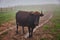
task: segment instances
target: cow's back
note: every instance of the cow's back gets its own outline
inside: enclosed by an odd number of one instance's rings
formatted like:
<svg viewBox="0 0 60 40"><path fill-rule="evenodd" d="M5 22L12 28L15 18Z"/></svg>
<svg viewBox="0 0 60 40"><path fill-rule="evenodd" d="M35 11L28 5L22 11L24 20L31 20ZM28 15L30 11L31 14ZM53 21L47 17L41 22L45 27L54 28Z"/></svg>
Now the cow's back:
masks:
<svg viewBox="0 0 60 40"><path fill-rule="evenodd" d="M16 13L16 21L19 25L24 26L22 25L27 25L28 23L28 19L30 15L29 16L29 12L21 11L20 11Z"/></svg>

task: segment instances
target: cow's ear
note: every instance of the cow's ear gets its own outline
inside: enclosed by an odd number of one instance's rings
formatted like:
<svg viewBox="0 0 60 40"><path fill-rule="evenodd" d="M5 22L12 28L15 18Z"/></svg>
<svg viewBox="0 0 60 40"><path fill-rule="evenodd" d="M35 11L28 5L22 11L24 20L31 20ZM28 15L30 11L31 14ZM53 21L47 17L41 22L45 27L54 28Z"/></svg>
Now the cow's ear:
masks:
<svg viewBox="0 0 60 40"><path fill-rule="evenodd" d="M41 10L40 16L44 16L43 12Z"/></svg>
<svg viewBox="0 0 60 40"><path fill-rule="evenodd" d="M41 12L40 16L44 16L43 12L42 14Z"/></svg>

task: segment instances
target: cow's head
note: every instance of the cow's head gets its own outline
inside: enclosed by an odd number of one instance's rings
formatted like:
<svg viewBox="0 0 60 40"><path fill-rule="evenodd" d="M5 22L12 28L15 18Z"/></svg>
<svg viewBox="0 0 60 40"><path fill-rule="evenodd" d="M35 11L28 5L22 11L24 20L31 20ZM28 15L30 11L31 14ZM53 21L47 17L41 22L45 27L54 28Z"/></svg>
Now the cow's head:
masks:
<svg viewBox="0 0 60 40"><path fill-rule="evenodd" d="M42 18L43 14L41 10L41 13L37 11L35 12L30 12L33 14L31 14L33 17L35 26L38 26L40 17L41 16Z"/></svg>

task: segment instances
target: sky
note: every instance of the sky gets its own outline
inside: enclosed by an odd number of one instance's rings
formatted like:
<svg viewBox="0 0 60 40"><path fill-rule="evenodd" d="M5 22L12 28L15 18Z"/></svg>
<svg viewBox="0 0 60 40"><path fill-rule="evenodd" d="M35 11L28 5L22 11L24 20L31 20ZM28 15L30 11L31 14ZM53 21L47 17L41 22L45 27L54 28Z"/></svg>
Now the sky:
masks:
<svg viewBox="0 0 60 40"><path fill-rule="evenodd" d="M3 7L8 7L20 5L35 5L48 4L59 4L60 2L60 0L0 0L0 9L1 7L5 8Z"/></svg>

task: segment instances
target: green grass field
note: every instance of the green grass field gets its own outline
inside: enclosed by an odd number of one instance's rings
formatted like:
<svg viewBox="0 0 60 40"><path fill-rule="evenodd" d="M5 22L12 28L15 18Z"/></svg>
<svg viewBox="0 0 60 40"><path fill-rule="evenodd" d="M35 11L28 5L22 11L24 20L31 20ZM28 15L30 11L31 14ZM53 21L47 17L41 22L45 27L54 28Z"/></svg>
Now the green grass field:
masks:
<svg viewBox="0 0 60 40"><path fill-rule="evenodd" d="M11 20L15 18L16 11L22 10L25 11L41 11L41 10L45 11L45 8L43 7L40 8L40 5L36 5L38 6L34 5L32 6L18 6L11 8L0 8L0 25ZM43 9L42 10L42 8L43 8Z"/></svg>
<svg viewBox="0 0 60 40"><path fill-rule="evenodd" d="M58 8L55 10L54 9L54 13L53 11L54 15L51 21L55 24L54 28L51 29L54 29L50 31L57 32L56 36L56 40L60 40L60 7Z"/></svg>
<svg viewBox="0 0 60 40"><path fill-rule="evenodd" d="M53 10L54 7L59 7L56 5L30 5L26 6L19 6L8 8L0 8L0 26L3 22L4 23L8 21L15 18L16 11L20 10L29 11L41 11L41 9L44 13L45 12Z"/></svg>
<svg viewBox="0 0 60 40"><path fill-rule="evenodd" d="M43 27L44 30L50 30L51 34L55 34L54 37L55 35L55 40L60 40L60 7L56 8L53 10L53 16L51 20L50 21L52 22L52 26L48 26L51 24L45 24Z"/></svg>
<svg viewBox="0 0 60 40"><path fill-rule="evenodd" d="M27 11L25 10L30 11L39 11L43 10L44 12L53 11L53 16L51 20L49 21L52 22L52 26L50 27L49 25L51 24L45 24L43 27L44 30L50 30L51 34L57 33L55 35L55 40L60 40L60 5L39 5L41 6L37 5L39 6L19 6L14 8L14 10L5 11L1 10L3 11L0 11L0 25L11 20L14 20L15 18L16 11L20 10L24 10ZM43 39L42 38L42 40L43 40Z"/></svg>
<svg viewBox="0 0 60 40"><path fill-rule="evenodd" d="M15 17L15 12L13 11L9 11L3 12L5 11L1 12L0 13L0 26L3 22L4 23L14 19Z"/></svg>

